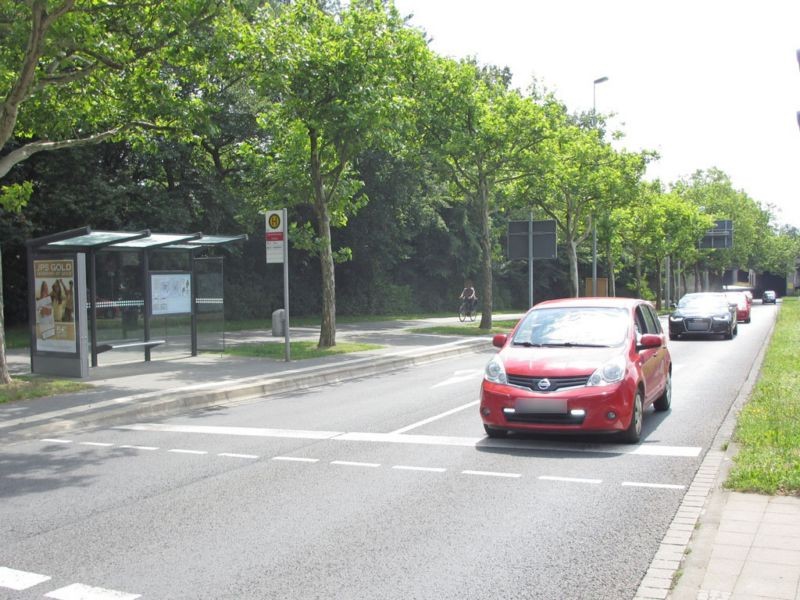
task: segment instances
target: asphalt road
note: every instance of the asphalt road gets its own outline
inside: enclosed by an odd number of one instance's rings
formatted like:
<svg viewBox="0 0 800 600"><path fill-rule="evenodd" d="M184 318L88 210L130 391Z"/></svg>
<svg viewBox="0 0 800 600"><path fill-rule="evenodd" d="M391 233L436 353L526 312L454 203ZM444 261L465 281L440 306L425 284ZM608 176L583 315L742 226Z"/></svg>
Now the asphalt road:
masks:
<svg viewBox="0 0 800 600"><path fill-rule="evenodd" d="M740 324L735 340L670 341L674 362L672 410L666 414L647 412L641 445L618 445L612 438L514 437L507 440L486 440L477 412L479 384L487 352L338 385L195 412L155 423L140 423L0 446L0 598L23 599L50 597L71 600L181 599L356 598L632 598L686 490L768 334L775 307L755 305L752 324Z"/></svg>

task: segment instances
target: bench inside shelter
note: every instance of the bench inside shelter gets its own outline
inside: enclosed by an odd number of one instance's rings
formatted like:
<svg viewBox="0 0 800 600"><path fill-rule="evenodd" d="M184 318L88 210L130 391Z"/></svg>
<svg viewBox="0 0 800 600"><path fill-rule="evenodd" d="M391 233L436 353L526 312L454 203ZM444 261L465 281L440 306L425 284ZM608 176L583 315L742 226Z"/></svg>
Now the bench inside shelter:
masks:
<svg viewBox="0 0 800 600"><path fill-rule="evenodd" d="M117 343L112 343L98 344L96 347L96 352L101 353L112 350L117 349L142 348L149 349L165 343L165 340L152 340L148 341L127 342Z"/></svg>

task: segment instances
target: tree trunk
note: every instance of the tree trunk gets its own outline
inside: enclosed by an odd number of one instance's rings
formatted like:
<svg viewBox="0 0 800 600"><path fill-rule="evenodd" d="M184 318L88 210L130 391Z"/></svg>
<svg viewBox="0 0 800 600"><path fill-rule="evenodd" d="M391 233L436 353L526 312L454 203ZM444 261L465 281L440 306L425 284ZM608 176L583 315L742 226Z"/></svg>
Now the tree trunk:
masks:
<svg viewBox="0 0 800 600"><path fill-rule="evenodd" d="M479 328L490 330L492 326L493 285L492 278L492 246L488 183L484 177L480 178L478 191L481 259L481 281L483 298L481 319Z"/></svg>
<svg viewBox="0 0 800 600"><path fill-rule="evenodd" d="M573 292L575 298L580 297L580 286L578 270L578 265L576 244L574 240L568 240L567 245L568 254Z"/></svg>
<svg viewBox="0 0 800 600"><path fill-rule="evenodd" d="M638 255L636 255L635 260L635 269L636 291L636 296L641 299L642 296L642 278L641 257Z"/></svg>
<svg viewBox="0 0 800 600"><path fill-rule="evenodd" d="M5 345L5 335L3 289L2 266L2 249L0 244L0 383L5 384L10 384L12 381L8 368L6 360Z"/></svg>
<svg viewBox="0 0 800 600"><path fill-rule="evenodd" d="M325 348L336 346L335 303L335 272L331 242L330 217L325 195L318 144L318 134L316 130L310 129L309 134L311 149L310 157L311 175L314 194L314 206L317 219L317 232L320 242L320 256L322 291L322 320L318 348Z"/></svg>
<svg viewBox="0 0 800 600"><path fill-rule="evenodd" d="M611 297L616 297L616 285L614 269L615 267L610 240L606 245L606 252L607 274L608 280L607 291L607 295Z"/></svg>
<svg viewBox="0 0 800 600"><path fill-rule="evenodd" d="M657 273L656 296L656 310L660 312L662 305L662 297L663 299L662 290L664 281L663 266L663 259L659 259L657 262Z"/></svg>

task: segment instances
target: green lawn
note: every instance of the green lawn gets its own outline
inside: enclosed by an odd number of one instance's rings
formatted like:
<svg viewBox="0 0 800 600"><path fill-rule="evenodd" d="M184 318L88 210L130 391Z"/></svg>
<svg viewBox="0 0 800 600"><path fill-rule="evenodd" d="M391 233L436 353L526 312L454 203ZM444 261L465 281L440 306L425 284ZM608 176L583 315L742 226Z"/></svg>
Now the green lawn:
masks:
<svg viewBox="0 0 800 600"><path fill-rule="evenodd" d="M748 402L740 413L734 439L740 448L725 486L736 491L747 491L771 494L800 494L800 359L800 298L783 298L774 333L766 354L759 379Z"/></svg>
<svg viewBox="0 0 800 600"><path fill-rule="evenodd" d="M92 385L71 380L63 380L34 376L21 376L13 378L11 385L0 385L0 403L22 400L68 393L72 393L91 388Z"/></svg>
<svg viewBox="0 0 800 600"><path fill-rule="evenodd" d="M501 333L508 333L517 325L517 320L509 320L493 321L491 330L484 330L479 328L479 319L475 319L477 321L461 323L455 325L435 326L409 329L409 332L446 335L470 335L474 336L487 335Z"/></svg>
<svg viewBox="0 0 800 600"><path fill-rule="evenodd" d="M381 348L381 345L343 342L338 342L335 347L324 349L317 349L317 342L309 341L290 342L291 360L300 360L340 354L372 350ZM225 354L250 357L277 359L284 360L285 352L285 346L283 342L268 342L264 343L243 344L226 348Z"/></svg>

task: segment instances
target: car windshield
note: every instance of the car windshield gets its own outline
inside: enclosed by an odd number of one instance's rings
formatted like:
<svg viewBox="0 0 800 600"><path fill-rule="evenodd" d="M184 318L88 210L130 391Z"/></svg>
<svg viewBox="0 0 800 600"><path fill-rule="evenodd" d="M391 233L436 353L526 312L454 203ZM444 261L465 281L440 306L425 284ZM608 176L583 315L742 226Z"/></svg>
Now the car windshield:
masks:
<svg viewBox="0 0 800 600"><path fill-rule="evenodd" d="M687 308L707 310L720 310L724 313L727 309L727 301L723 296L709 295L698 295L696 296L686 296L681 299L678 304L678 308Z"/></svg>
<svg viewBox="0 0 800 600"><path fill-rule="evenodd" d="M515 345L534 346L580 346L599 347L616 346L622 344L627 336L630 318L628 310L623 308L589 307L554 307L534 310L527 315L517 330L512 341Z"/></svg>

